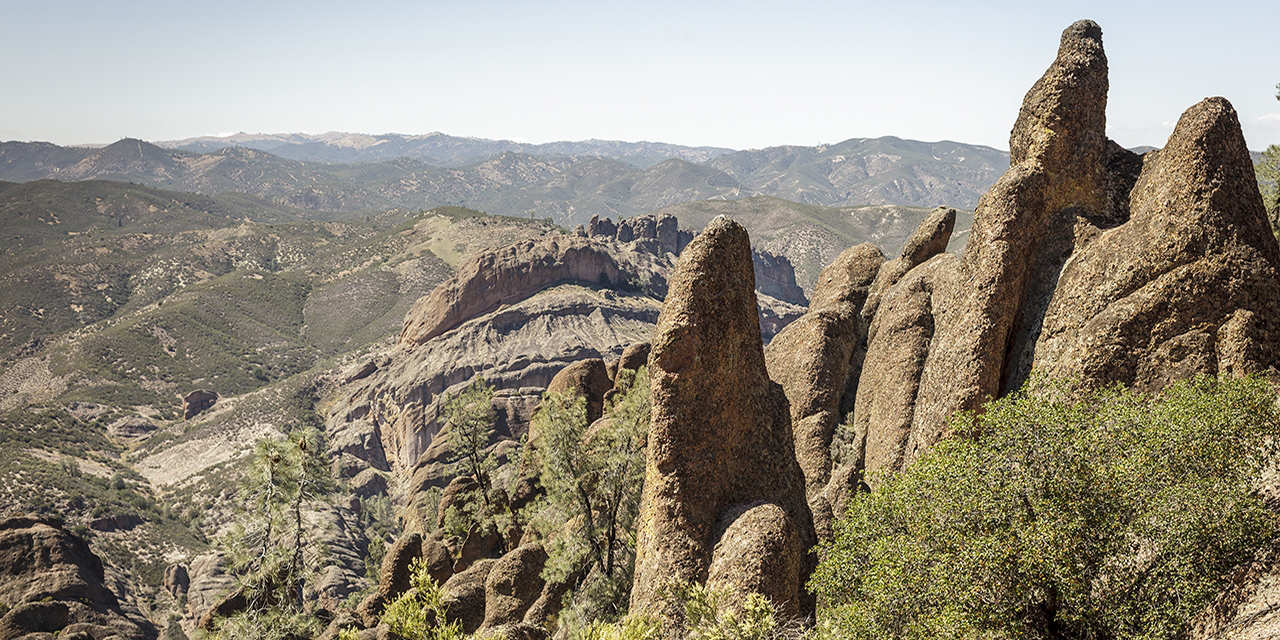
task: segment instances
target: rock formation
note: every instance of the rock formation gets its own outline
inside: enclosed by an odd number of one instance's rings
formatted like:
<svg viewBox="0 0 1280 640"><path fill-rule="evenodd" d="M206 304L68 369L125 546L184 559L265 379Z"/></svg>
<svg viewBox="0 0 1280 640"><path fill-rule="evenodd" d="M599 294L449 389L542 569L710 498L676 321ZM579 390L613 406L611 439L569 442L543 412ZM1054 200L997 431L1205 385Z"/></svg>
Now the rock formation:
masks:
<svg viewBox="0 0 1280 640"><path fill-rule="evenodd" d="M400 340L405 347L418 346L471 318L496 309L503 304L519 301L553 284L571 282L605 286L622 285L633 281L665 289L660 280L655 280L659 270L643 251L632 255L643 258L634 263L621 262L606 246L590 240L571 236L552 236L536 240L529 240L502 248L477 254L463 264L452 278L418 301L406 317Z"/></svg>
<svg viewBox="0 0 1280 640"><path fill-rule="evenodd" d="M842 416L842 398L850 380L856 382L865 348L866 327L860 312L884 259L879 249L869 243L846 250L821 272L807 313L781 331L770 343L766 351L769 376L781 385L789 400L796 456L806 478L806 491L819 530L829 529L830 508L822 494L830 478L832 463L830 452L835 429Z"/></svg>
<svg viewBox="0 0 1280 640"><path fill-rule="evenodd" d="M979 202L969 243L959 260L942 253L953 224L937 212L923 223L901 257L881 269L862 313L869 322L867 346L854 409L857 458L866 471L901 468L946 434L948 417L1017 388L1031 375L1041 373L1095 387L1117 381L1147 391L1196 373L1244 373L1275 364L1278 333L1271 311L1280 305L1280 250L1268 227L1249 156L1234 109L1223 98L1209 98L1185 112L1165 148L1139 157L1105 138L1107 62L1098 25L1084 20L1064 30L1057 58L1027 95L1010 138L1011 168Z"/></svg>
<svg viewBox="0 0 1280 640"><path fill-rule="evenodd" d="M204 389L199 389L191 392L184 398L184 420L188 420L205 411L212 407L217 401L219 397L217 393L213 391Z"/></svg>
<svg viewBox="0 0 1280 640"><path fill-rule="evenodd" d="M801 587L813 564L808 551L817 540L805 496L804 475L795 458L788 402L782 388L768 378L759 329L749 240L745 229L728 218L718 217L681 254L660 319L650 358L652 417L638 537L632 609L660 614L670 633L679 617L662 598L662 587L674 581L705 582L714 567L715 577L738 591L758 591L771 596L784 617L812 614L813 604ZM744 550L781 555L775 558L730 558ZM738 523L745 517L757 527Z"/></svg>
<svg viewBox="0 0 1280 640"><path fill-rule="evenodd" d="M11 517L0 522L0 601L9 605L7 612L0 614L0 638L25 637L29 634L57 634L63 638L82 633L94 638L118 637L131 640L156 637L158 631L139 612L122 607L116 596L104 583L105 576L103 564L83 539L65 529L59 520L35 517Z"/></svg>
<svg viewBox="0 0 1280 640"><path fill-rule="evenodd" d="M608 374L604 361L600 359L586 359L569 365L556 374L547 388L547 393L569 393L585 399L588 423L593 422L602 416L604 407L604 396L613 386L613 380Z"/></svg>

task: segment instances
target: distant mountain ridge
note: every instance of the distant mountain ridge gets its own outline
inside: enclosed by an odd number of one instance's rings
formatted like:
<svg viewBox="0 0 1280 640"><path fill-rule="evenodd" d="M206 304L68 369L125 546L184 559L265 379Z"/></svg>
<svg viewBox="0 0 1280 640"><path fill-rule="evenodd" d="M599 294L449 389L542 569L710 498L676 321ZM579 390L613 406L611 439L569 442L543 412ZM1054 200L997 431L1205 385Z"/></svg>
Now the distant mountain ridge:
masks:
<svg viewBox="0 0 1280 640"><path fill-rule="evenodd" d="M227 136L209 136L154 143L160 147L202 153L233 147L244 147L266 151L287 159L311 162L338 163L360 163L377 162L399 158L413 158L436 166L454 167L477 163L505 152L515 152L538 156L595 156L618 160L641 169L675 158L694 163L704 163L718 156L733 153L733 149L705 146L696 147L656 142L628 142L611 140L561 141L539 144L454 136L436 132L420 135L386 134L376 135L336 132L321 134L290 133L286 134L254 134L240 133Z"/></svg>
<svg viewBox="0 0 1280 640"><path fill-rule="evenodd" d="M207 152L164 147L129 138L101 148L61 147L46 143L0 142L0 179L21 182L43 179L74 181L97 179L122 181L213 196L234 192L264 198L274 205L316 210L358 211L397 208L416 210L448 205L469 207L494 214L530 218L549 218L566 227L586 222L592 216L625 217L672 205L699 200L731 200L764 195L806 204L839 207L888 204L921 207L945 205L968 209L1007 166L1007 154L994 149L951 142L927 143L894 138L858 139L815 147L791 146L742 151L644 143L583 142L534 145L541 153L499 149L516 143L433 135L394 137L292 134L201 139L187 146ZM421 142L433 144L443 162L493 151L481 161L448 167L405 155L377 161L341 164L292 159L247 145L317 149L346 149L357 158L406 152L405 144ZM674 156L645 166L626 161L639 153L663 154L671 151L694 157L714 156L702 163ZM565 155L560 152L592 151L589 155Z"/></svg>

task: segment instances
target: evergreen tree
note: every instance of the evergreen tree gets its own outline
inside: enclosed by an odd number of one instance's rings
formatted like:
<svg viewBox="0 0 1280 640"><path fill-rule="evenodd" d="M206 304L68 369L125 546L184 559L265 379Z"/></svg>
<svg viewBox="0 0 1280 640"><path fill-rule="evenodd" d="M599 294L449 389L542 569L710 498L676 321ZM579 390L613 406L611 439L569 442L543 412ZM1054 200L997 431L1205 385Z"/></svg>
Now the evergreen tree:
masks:
<svg viewBox="0 0 1280 640"><path fill-rule="evenodd" d="M306 591L324 553L304 517L315 501L322 499L335 488L325 459L323 437L316 429L309 428L294 433L285 439L261 439L256 443L251 465L239 493L244 514L222 541L247 603L244 612L218 622L218 630L226 637L284 638L305 637L318 623L306 614Z"/></svg>
<svg viewBox="0 0 1280 640"><path fill-rule="evenodd" d="M644 471L650 404L647 368L636 372L623 370L623 392L605 411L605 418L592 425L587 424L585 399L568 395L547 395L534 419L533 430L539 433L536 452L541 464L541 481L547 496L534 522L543 530L550 556L545 575L550 580L561 580L572 574L593 576L576 591L573 604L561 615L571 617L570 626L584 626L588 621L614 619L626 611L635 559L634 538Z"/></svg>

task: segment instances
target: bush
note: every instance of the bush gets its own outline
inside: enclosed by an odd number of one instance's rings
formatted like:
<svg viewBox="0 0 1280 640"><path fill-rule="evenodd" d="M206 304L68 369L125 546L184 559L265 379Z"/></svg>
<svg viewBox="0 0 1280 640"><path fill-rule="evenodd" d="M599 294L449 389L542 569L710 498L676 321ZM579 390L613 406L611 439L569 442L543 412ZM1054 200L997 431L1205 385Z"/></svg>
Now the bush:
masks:
<svg viewBox="0 0 1280 640"><path fill-rule="evenodd" d="M615 620L625 613L629 599L635 559L635 527L644 475L645 455L650 406L647 369L636 372L623 370L622 389L626 390L605 409L606 420L588 426L584 399L566 394L545 395L531 431L539 433L536 455L542 470L540 478L547 494L533 523L543 533L549 557L543 576L552 581L565 580L576 574L589 576L571 595L571 601L561 614L560 623L570 629L585 628L589 622Z"/></svg>
<svg viewBox="0 0 1280 640"><path fill-rule="evenodd" d="M411 564L411 587L386 608L381 619L393 633L406 640L462 640L465 636L459 621L446 623L447 610L444 601L444 595L440 587L430 575L426 561L422 558L415 558Z"/></svg>
<svg viewBox="0 0 1280 640"><path fill-rule="evenodd" d="M1143 395L1114 388L1076 396L1063 386L1033 379L1024 390L988 405L980 416L960 416L952 423L955 434L903 472L883 477L876 492L856 495L832 542L820 547L821 562L808 585L824 602L823 621L852 638L1001 637L1076 638L1170 638L1185 630L1189 620L1224 588L1228 573L1278 537L1277 518L1254 488L1260 473L1273 461L1274 441L1280 430L1273 390L1261 379L1221 380L1202 378L1175 384L1161 394Z"/></svg>

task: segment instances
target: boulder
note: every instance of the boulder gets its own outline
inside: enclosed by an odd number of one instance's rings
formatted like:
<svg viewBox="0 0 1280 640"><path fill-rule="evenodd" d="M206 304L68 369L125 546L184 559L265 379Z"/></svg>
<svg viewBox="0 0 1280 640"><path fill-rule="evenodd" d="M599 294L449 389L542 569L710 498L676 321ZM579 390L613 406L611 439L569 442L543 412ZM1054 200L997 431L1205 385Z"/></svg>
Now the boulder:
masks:
<svg viewBox="0 0 1280 640"><path fill-rule="evenodd" d="M183 564L169 564L164 570L163 585L166 591L175 599L185 596L190 586L190 579L187 569Z"/></svg>
<svg viewBox="0 0 1280 640"><path fill-rule="evenodd" d="M613 381L609 378L605 364L601 359L593 358L572 363L556 374L547 388L547 393L568 393L586 399L587 421L592 422L603 416L604 395L613 385ZM535 439L535 434L531 434L531 440Z"/></svg>
<svg viewBox="0 0 1280 640"><path fill-rule="evenodd" d="M191 392L184 397L184 420L188 420L205 411L212 407L217 401L219 397L217 393L213 391L205 389L199 389Z"/></svg>
<svg viewBox="0 0 1280 640"><path fill-rule="evenodd" d="M482 529L477 525L473 525L466 535L453 567L454 573L461 573L480 560L493 557L501 552L504 540L498 532Z"/></svg>
<svg viewBox="0 0 1280 640"><path fill-rule="evenodd" d="M609 239L613 239L617 233L617 226L608 218L601 218L597 215L593 215L586 228L587 236L592 237L597 237Z"/></svg>
<svg viewBox="0 0 1280 640"><path fill-rule="evenodd" d="M485 614L483 627L490 628L522 622L526 612L541 594L545 583L540 575L549 557L540 543L532 543L520 546L505 555L494 564L486 579L485 594Z"/></svg>
<svg viewBox="0 0 1280 640"><path fill-rule="evenodd" d="M722 515L706 583L728 587L740 594L759 593L777 605L779 616L785 619L798 619L807 615L795 594L804 592L804 581L807 577L806 566L807 551L792 520L783 508L774 503L760 502L735 507Z"/></svg>
<svg viewBox="0 0 1280 640"><path fill-rule="evenodd" d="M429 575L439 584L446 582L453 574L454 559L449 549L443 542L443 532L437 531L423 538L421 556L426 562Z"/></svg>
<svg viewBox="0 0 1280 640"><path fill-rule="evenodd" d="M475 633L483 624L485 617L486 578L497 561L493 559L484 559L476 562L464 571L454 575L442 585L443 603L447 609L446 621L451 622L458 621L467 634Z"/></svg>
<svg viewBox="0 0 1280 640"><path fill-rule="evenodd" d="M117 636L131 640L156 637L158 629L135 609L121 604L114 593L104 584L105 574L102 562L90 549L85 540L65 529L60 519L21 515L0 520L0 577L0 601L10 606L0 619L0 638L15 638L38 633L56 634L60 637L75 637L87 634L93 637Z"/></svg>
<svg viewBox="0 0 1280 640"><path fill-rule="evenodd" d="M795 532L802 558L782 560L782 566L800 563L801 585L814 564L807 552L817 541L805 495L804 475L795 457L788 402L782 388L768 378L759 327L750 244L745 228L725 216L715 218L682 253L672 278L650 357L652 416L638 536L632 610L659 615L668 633L679 633L680 615L661 595L663 586L673 581L704 582L712 562L720 522L730 510L761 501L776 504ZM780 596L775 604L784 611L813 614L813 602L801 587ZM791 575L761 577L787 584Z"/></svg>
<svg viewBox="0 0 1280 640"><path fill-rule="evenodd" d="M441 495L436 512L437 518L434 528L438 529L444 526L448 509L452 507L461 512L463 502L467 494L479 491L480 485L470 476L457 476L450 482Z"/></svg>
<svg viewBox="0 0 1280 640"><path fill-rule="evenodd" d="M399 537L386 553L380 569L377 589L363 600L357 608L357 613L363 620L366 627L376 626L378 617L382 614L383 610L401 594L409 590L412 584L410 566L413 560L422 555L422 535L418 533L409 533Z"/></svg>
<svg viewBox="0 0 1280 640"><path fill-rule="evenodd" d="M640 342L629 345L625 348L617 364L617 371L628 370L635 371L647 365L651 349L650 342ZM613 383L617 384L616 374Z"/></svg>
<svg viewBox="0 0 1280 640"><path fill-rule="evenodd" d="M385 475L377 470L368 468L360 472L351 480L351 494L361 498L370 498L376 496L386 496L388 489L388 483Z"/></svg>

